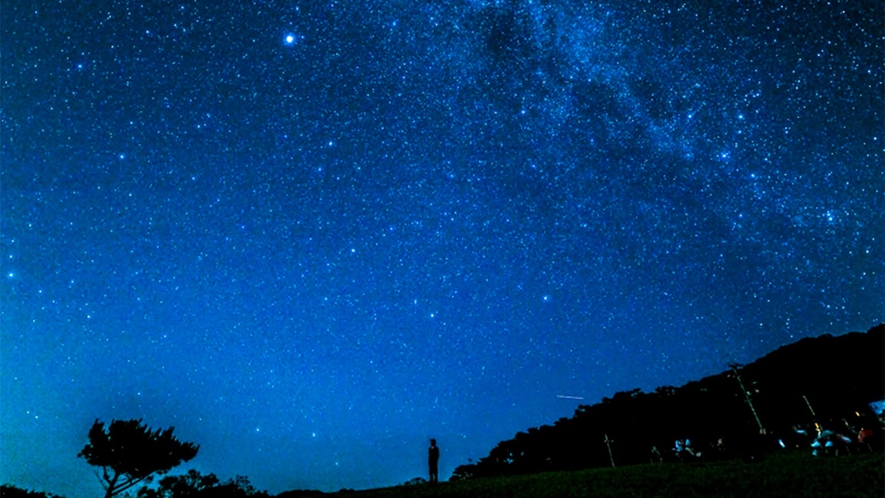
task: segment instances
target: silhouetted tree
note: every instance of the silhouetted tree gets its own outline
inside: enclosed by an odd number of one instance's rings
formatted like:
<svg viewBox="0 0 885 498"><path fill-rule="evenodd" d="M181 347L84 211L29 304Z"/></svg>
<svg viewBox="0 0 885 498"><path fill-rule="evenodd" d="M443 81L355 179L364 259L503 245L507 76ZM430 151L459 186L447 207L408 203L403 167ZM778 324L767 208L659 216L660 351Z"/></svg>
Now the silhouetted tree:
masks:
<svg viewBox="0 0 885 498"><path fill-rule="evenodd" d="M215 474L202 475L197 471L192 469L187 474L176 476L167 476L160 480L159 485L156 489L144 487L138 491L137 498L270 498L266 492L255 490L248 479L242 475L221 484Z"/></svg>
<svg viewBox="0 0 885 498"><path fill-rule="evenodd" d="M176 476L167 476L160 480L158 488L154 489L146 487L141 488L136 496L139 498L196 498L203 491L216 485L220 482L214 474L202 475L197 470L191 469L187 474Z"/></svg>
<svg viewBox="0 0 885 498"><path fill-rule="evenodd" d="M453 473L449 480L454 481L466 480L474 478L476 473L476 464L469 463L471 464L462 465L455 468Z"/></svg>
<svg viewBox="0 0 885 498"><path fill-rule="evenodd" d="M84 458L90 464L102 468L100 479L105 490L105 498L110 498L128 490L143 482L149 482L153 475L166 473L172 468L195 457L199 448L192 443L178 441L173 435L174 428L153 431L143 423L141 419L128 421L112 420L106 431L103 422L96 420L89 432L89 442L77 456Z"/></svg>
<svg viewBox="0 0 885 498"><path fill-rule="evenodd" d="M199 498L270 498L270 495L265 491L259 491L254 488L246 476L237 476L237 477L222 484L210 487L200 492Z"/></svg>

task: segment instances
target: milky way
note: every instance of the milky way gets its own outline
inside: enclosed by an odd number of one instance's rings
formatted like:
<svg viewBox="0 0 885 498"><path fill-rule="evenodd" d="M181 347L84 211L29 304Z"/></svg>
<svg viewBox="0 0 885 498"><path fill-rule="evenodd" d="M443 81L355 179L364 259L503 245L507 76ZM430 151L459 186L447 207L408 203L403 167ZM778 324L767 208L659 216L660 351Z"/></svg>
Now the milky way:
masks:
<svg viewBox="0 0 885 498"><path fill-rule="evenodd" d="M36 2L3 6L2 26L2 168L0 481L81 498L101 491L87 464L77 457L93 419L138 418L202 445L198 457L186 465L225 479L241 473L266 490L387 487L426 474L426 445L432 436L440 442L442 478L518 431L552 422L617 391L686 383L807 336L867 329L884 320L883 181L883 15L881 2L619 2L519 1L389 2Z"/></svg>

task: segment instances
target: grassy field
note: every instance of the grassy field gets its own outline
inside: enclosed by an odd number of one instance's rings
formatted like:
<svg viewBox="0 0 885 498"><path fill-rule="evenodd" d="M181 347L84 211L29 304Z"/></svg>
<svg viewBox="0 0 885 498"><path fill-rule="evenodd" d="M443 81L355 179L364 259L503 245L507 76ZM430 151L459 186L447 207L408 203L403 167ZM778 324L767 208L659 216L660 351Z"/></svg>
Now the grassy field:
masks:
<svg viewBox="0 0 885 498"><path fill-rule="evenodd" d="M555 472L522 476L479 479L471 481L368 490L348 493L363 498L509 497L515 498L576 497L671 497L675 498L706 497L870 497L885 498L885 457L881 454L851 455L818 459L805 451L800 453L778 453L758 462L733 461L712 463L641 465L612 469L595 469L572 472Z"/></svg>

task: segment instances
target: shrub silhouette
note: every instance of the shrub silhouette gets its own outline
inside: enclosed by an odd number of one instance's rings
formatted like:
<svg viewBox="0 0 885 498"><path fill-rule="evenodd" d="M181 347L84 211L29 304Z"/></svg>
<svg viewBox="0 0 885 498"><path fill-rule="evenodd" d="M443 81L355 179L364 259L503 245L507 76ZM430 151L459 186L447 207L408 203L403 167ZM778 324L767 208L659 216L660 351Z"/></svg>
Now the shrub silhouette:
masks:
<svg viewBox="0 0 885 498"><path fill-rule="evenodd" d="M187 474L176 476L167 476L160 480L158 488L154 489L147 487L142 487L137 494L137 498L197 498L204 490L212 488L220 482L214 474L202 475L196 470L191 469Z"/></svg>
<svg viewBox="0 0 885 498"><path fill-rule="evenodd" d="M224 483L220 482L214 474L203 475L192 469L187 474L176 476L168 476L161 479L157 488L142 487L137 494L137 498L270 498L266 491L259 491L254 489L247 477L239 476Z"/></svg>

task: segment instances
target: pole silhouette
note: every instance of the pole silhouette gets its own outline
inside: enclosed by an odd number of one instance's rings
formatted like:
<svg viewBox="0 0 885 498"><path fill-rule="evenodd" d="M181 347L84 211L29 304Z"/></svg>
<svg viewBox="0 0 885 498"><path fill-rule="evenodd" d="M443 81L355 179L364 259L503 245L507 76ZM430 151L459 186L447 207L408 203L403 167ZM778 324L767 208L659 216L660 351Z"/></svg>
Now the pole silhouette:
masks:
<svg viewBox="0 0 885 498"><path fill-rule="evenodd" d="M751 398L750 393L745 387L742 381L738 368L742 366L742 365L735 363L728 364L733 371L736 379L747 402L758 426L760 434L766 434L766 431L756 411Z"/></svg>

